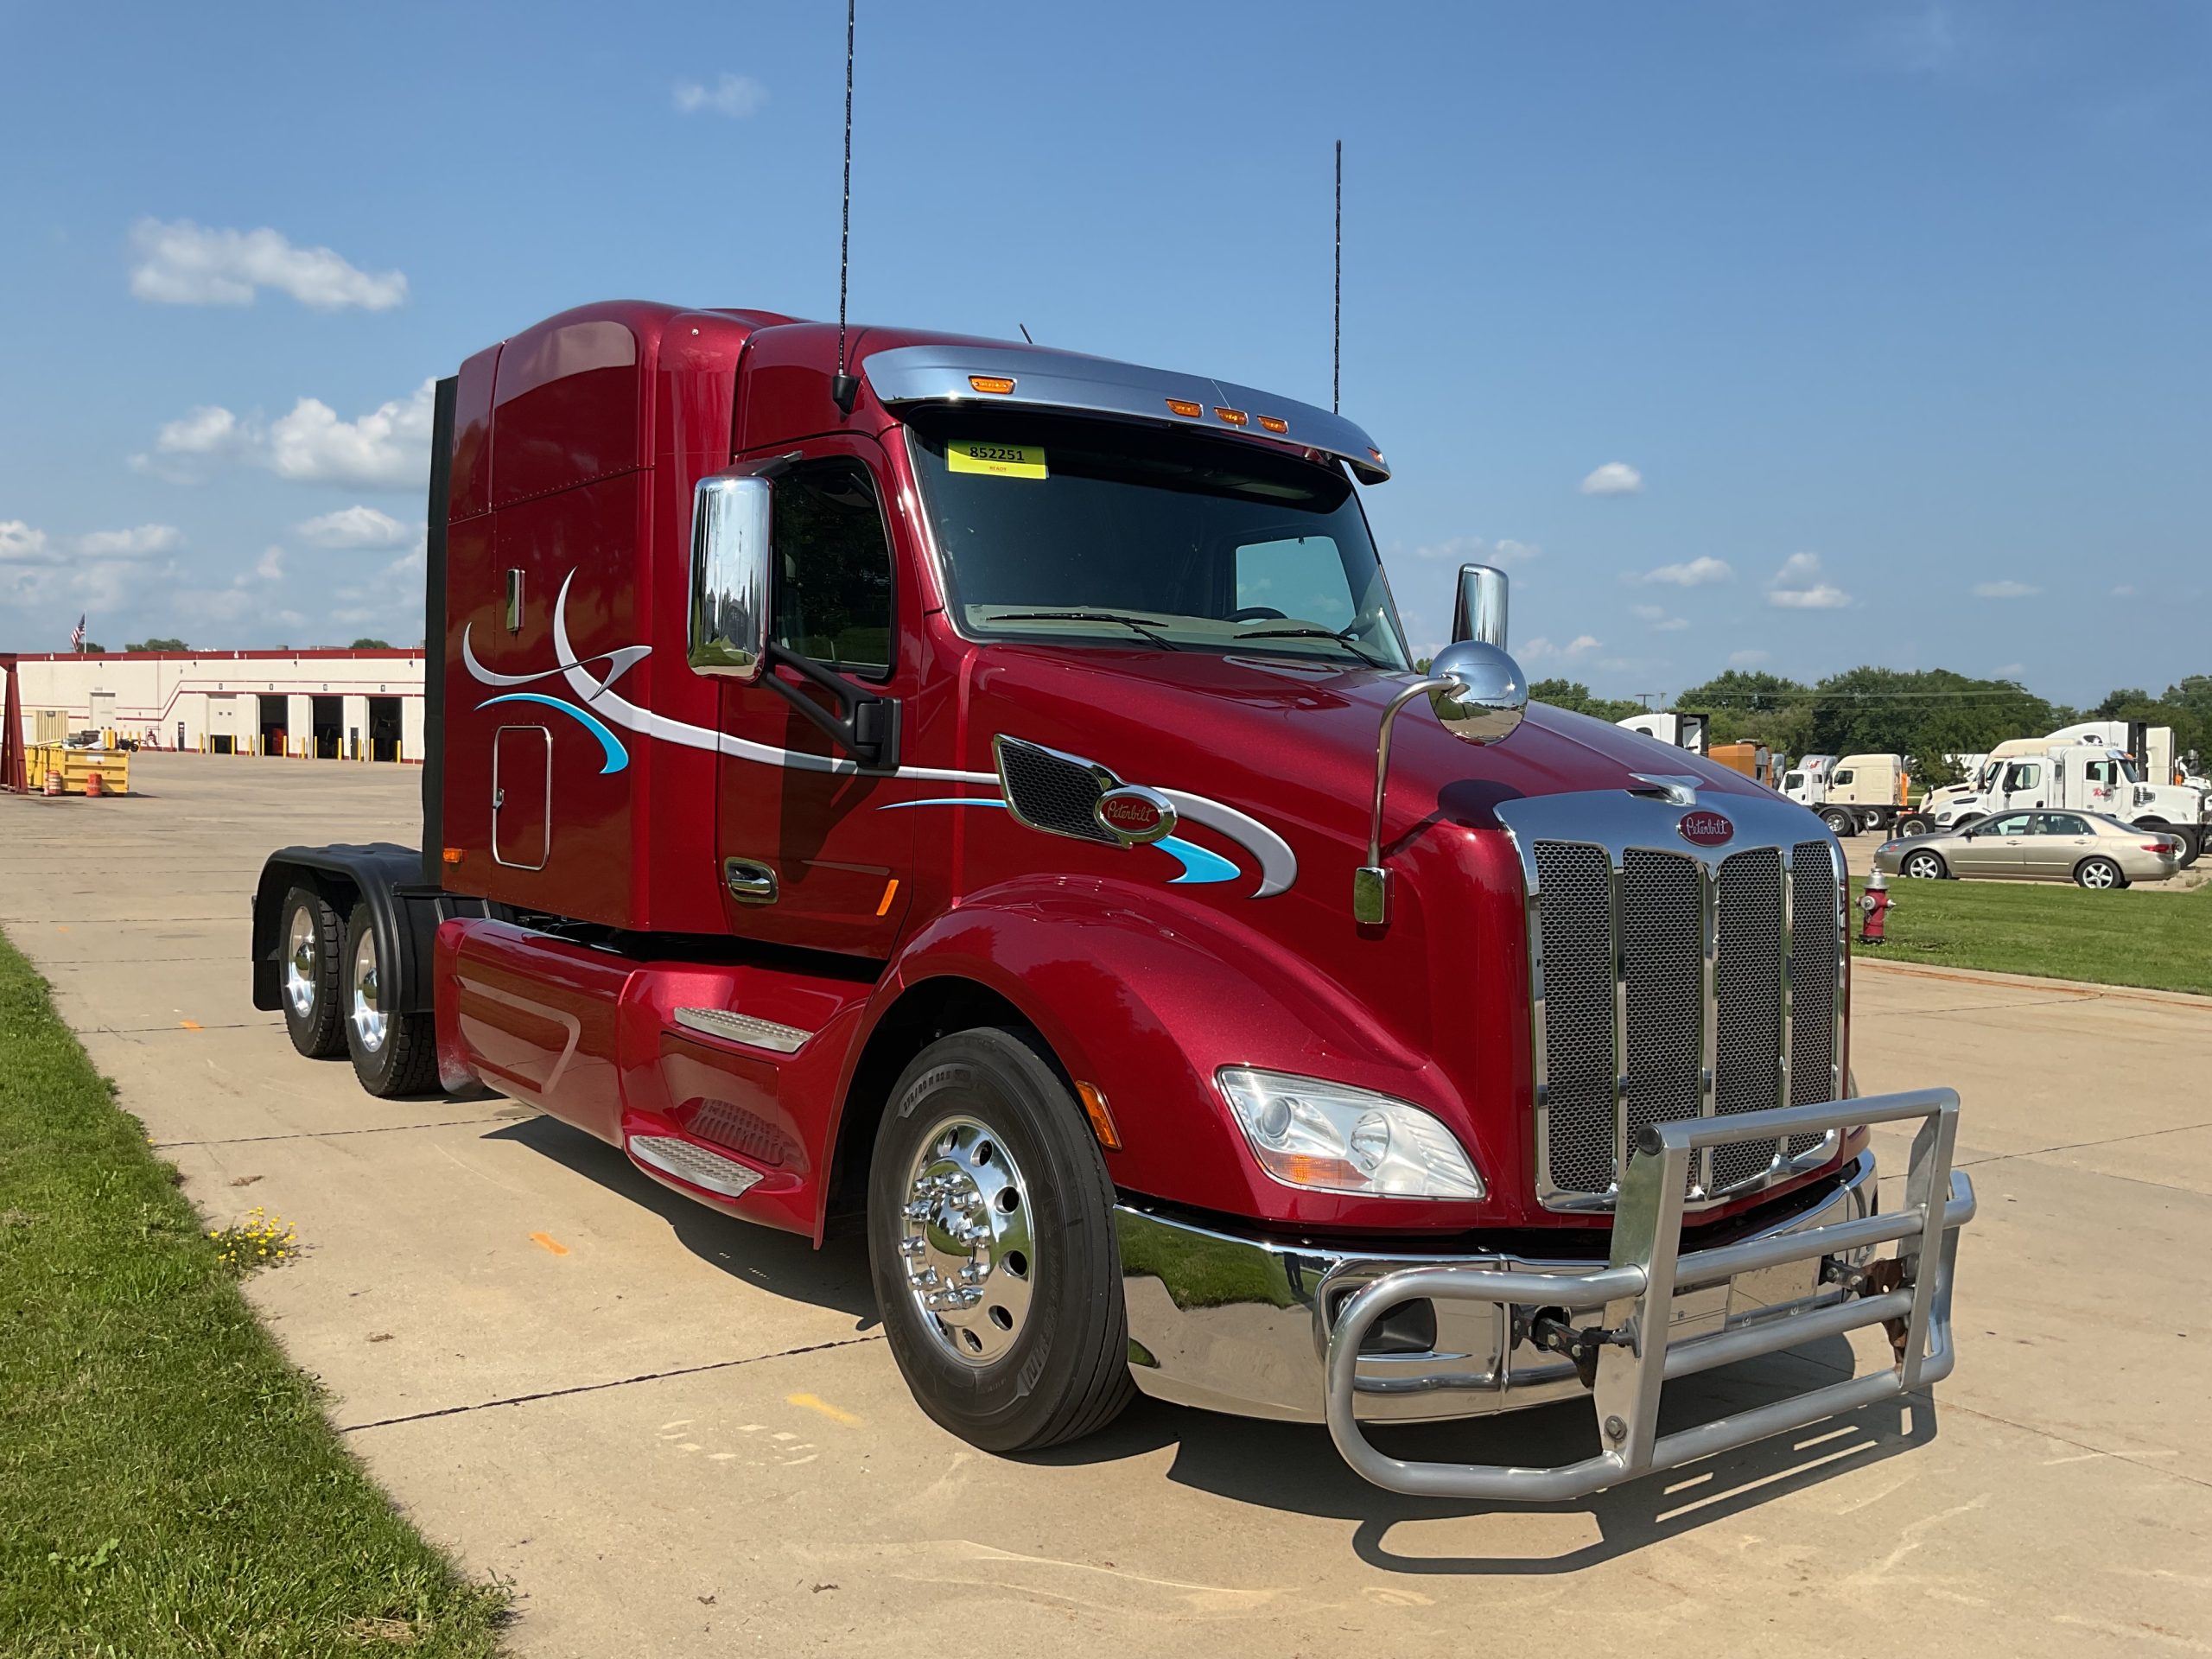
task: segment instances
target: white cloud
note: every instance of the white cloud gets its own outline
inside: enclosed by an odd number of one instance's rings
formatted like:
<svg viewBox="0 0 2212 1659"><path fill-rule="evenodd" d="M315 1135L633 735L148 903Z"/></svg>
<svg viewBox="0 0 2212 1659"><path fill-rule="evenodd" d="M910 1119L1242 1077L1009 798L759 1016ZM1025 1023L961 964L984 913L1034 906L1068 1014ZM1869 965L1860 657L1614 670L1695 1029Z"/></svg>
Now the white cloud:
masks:
<svg viewBox="0 0 2212 1659"><path fill-rule="evenodd" d="M1508 537L1491 542L1476 536L1453 536L1435 543L1421 544L1414 549L1413 556L1425 562L1458 565L1476 563L1507 567L1528 563L1541 556L1541 547Z"/></svg>
<svg viewBox="0 0 2212 1659"><path fill-rule="evenodd" d="M1558 645L1547 638L1540 636L1530 639L1516 648L1515 654L1524 662L1556 662L1563 664L1575 662L1602 648L1601 642L1592 635L1584 634L1576 637L1565 645Z"/></svg>
<svg viewBox="0 0 2212 1659"><path fill-rule="evenodd" d="M301 397L289 413L268 424L254 415L242 417L220 406L199 406L161 428L155 447L156 455L196 461L238 461L262 467L291 480L375 488L413 488L426 480L435 383L427 378L408 398L387 402L349 423L318 398ZM132 467L181 482L197 476L190 468L165 468L152 457L133 456Z"/></svg>
<svg viewBox="0 0 2212 1659"><path fill-rule="evenodd" d="M1688 588L1722 582L1733 577L1732 568L1725 561L1708 556L1701 556L1690 561L1662 566L1629 580L1649 583L1662 583Z"/></svg>
<svg viewBox="0 0 2212 1659"><path fill-rule="evenodd" d="M703 111L734 118L742 118L753 113L766 101L767 91L761 82L724 71L711 86L695 81L678 82L674 88L674 105L681 113L690 114Z"/></svg>
<svg viewBox="0 0 2212 1659"><path fill-rule="evenodd" d="M44 565L59 562L60 556L51 546L48 534L20 519L0 521L0 564L29 565Z"/></svg>
<svg viewBox="0 0 2212 1659"><path fill-rule="evenodd" d="M311 518L296 526L296 534L312 545L329 549L385 548L399 545L408 538L410 530L397 519L372 507L357 505Z"/></svg>
<svg viewBox="0 0 2212 1659"><path fill-rule="evenodd" d="M1641 493L1643 486L1643 474L1635 467L1625 462L1610 461L1595 468L1582 480L1579 487L1581 493L1595 496L1614 496Z"/></svg>
<svg viewBox="0 0 2212 1659"><path fill-rule="evenodd" d="M1751 667L1770 660L1770 653L1762 649L1745 649L1730 653L1728 660L1732 665L1740 667Z"/></svg>
<svg viewBox="0 0 2212 1659"><path fill-rule="evenodd" d="M78 538L79 551L90 559L142 559L173 550L181 546L185 538L176 527L166 524L149 524L129 529L91 532Z"/></svg>
<svg viewBox="0 0 2212 1659"><path fill-rule="evenodd" d="M1829 609L1847 607L1852 602L1848 594L1821 578L1821 562L1817 553L1800 552L1790 556L1768 583L1768 601L1774 607L1799 609Z"/></svg>
<svg viewBox="0 0 2212 1659"><path fill-rule="evenodd" d="M1669 614L1663 606L1650 604L1637 604L1631 607L1631 611L1637 617L1649 624L1654 632L1675 632L1686 630L1691 625L1687 618Z"/></svg>
<svg viewBox="0 0 2212 1659"><path fill-rule="evenodd" d="M2110 596L2120 598L2129 598L2136 595L2138 589L2132 583L2116 586L2110 589Z"/></svg>
<svg viewBox="0 0 2212 1659"><path fill-rule="evenodd" d="M137 298L159 304L250 306L262 288L282 291L308 308L327 311L357 307L377 312L396 307L407 297L407 279L397 270L373 274L363 271L327 247L296 248L281 232L265 227L246 232L202 227L187 219L167 224L147 217L132 226L131 239L138 261L132 268L130 288Z"/></svg>
<svg viewBox="0 0 2212 1659"><path fill-rule="evenodd" d="M284 573L285 550L280 545L270 545L265 549L255 568L255 574L265 581L281 580Z"/></svg>
<svg viewBox="0 0 2212 1659"><path fill-rule="evenodd" d="M2009 579L1975 583L1972 592L1978 597L1994 599L2014 599L2035 596L2042 592L2041 588Z"/></svg>

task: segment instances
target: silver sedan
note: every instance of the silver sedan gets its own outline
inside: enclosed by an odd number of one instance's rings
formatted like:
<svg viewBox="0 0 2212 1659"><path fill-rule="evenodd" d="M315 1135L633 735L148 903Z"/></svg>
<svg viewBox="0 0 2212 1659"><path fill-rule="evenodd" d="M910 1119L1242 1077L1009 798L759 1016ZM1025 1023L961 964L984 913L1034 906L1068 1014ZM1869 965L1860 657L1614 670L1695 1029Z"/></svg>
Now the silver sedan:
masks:
<svg viewBox="0 0 2212 1659"><path fill-rule="evenodd" d="M1956 830L1893 840L1875 850L1873 867L1884 874L1923 879L1956 877L2072 881L2088 889L2119 888L2138 880L2163 880L2182 868L2183 842L2178 837L2089 812L2037 810L2001 813Z"/></svg>

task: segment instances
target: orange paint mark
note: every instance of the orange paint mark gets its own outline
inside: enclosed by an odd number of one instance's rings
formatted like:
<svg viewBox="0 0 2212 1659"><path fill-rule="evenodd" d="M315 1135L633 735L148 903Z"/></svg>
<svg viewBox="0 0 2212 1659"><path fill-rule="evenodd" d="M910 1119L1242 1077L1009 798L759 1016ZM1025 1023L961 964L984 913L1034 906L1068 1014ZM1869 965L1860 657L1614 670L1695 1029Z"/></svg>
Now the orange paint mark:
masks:
<svg viewBox="0 0 2212 1659"><path fill-rule="evenodd" d="M557 1256L564 1256L569 1254L568 1248L545 1232L538 1231L530 1235L531 1240L550 1253Z"/></svg>
<svg viewBox="0 0 2212 1659"><path fill-rule="evenodd" d="M888 880L875 913L880 918L887 914L899 885L899 879L894 877Z"/></svg>
<svg viewBox="0 0 2212 1659"><path fill-rule="evenodd" d="M830 1403L811 1393L796 1393L787 1396L787 1403L803 1408L811 1410L845 1426L858 1426L861 1421L857 1415Z"/></svg>
<svg viewBox="0 0 2212 1659"><path fill-rule="evenodd" d="M190 1031L200 1031L203 1028L200 1022L188 1020L179 1021L180 1028Z"/></svg>
<svg viewBox="0 0 2212 1659"><path fill-rule="evenodd" d="M66 933L70 930L67 925L56 925L55 931L59 932Z"/></svg>

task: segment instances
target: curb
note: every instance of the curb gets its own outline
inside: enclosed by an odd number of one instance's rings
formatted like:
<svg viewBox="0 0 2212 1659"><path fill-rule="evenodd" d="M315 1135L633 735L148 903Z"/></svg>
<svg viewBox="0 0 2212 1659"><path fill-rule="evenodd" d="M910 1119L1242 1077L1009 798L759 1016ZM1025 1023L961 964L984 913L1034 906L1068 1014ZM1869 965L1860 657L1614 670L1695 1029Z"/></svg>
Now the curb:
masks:
<svg viewBox="0 0 2212 1659"><path fill-rule="evenodd" d="M2103 998L2139 1001L2212 1013L2212 995L2044 976L2018 975L1942 965L1894 961L1853 950L1852 957L1853 973L1866 968L1905 976L2020 988L2090 994Z"/></svg>

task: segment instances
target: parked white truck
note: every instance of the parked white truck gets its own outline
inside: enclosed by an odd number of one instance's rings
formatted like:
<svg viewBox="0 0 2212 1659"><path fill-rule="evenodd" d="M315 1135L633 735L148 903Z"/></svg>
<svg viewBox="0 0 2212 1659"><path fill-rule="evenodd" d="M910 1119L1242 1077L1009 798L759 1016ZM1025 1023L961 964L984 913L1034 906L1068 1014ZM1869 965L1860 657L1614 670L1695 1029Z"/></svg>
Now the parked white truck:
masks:
<svg viewBox="0 0 2212 1659"><path fill-rule="evenodd" d="M1850 836L1865 830L1909 836L1926 833L1932 823L1924 814L1908 810L1910 779L1905 758L1897 753L1866 753L1840 756L1811 754L1804 756L1783 775L1782 794L1813 809L1837 836Z"/></svg>
<svg viewBox="0 0 2212 1659"><path fill-rule="evenodd" d="M2212 792L2190 785L2145 782L2135 760L2112 744L2026 739L1999 744L1970 781L1934 791L1923 804L1923 813L1940 830L1954 830L1999 812L2026 807L2066 808L2097 812L2152 830L2175 833L2183 840L2184 868L2212 847Z"/></svg>

